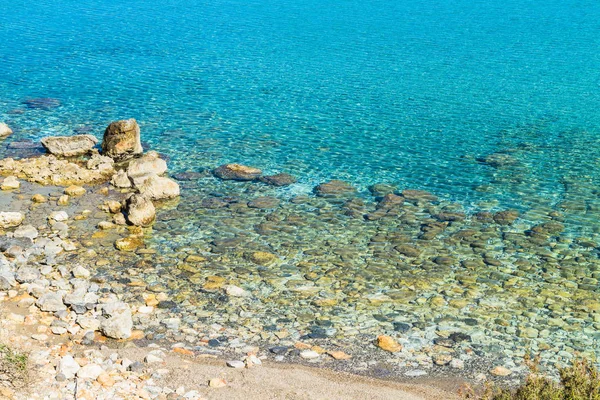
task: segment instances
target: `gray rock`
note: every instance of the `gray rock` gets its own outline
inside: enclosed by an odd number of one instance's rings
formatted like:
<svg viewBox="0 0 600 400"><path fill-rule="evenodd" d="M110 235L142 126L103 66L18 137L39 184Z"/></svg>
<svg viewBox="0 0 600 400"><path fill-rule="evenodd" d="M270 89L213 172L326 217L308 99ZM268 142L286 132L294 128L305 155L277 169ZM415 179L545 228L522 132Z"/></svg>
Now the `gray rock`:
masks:
<svg viewBox="0 0 600 400"><path fill-rule="evenodd" d="M65 379L72 379L79 371L81 367L74 359L71 355L64 355L60 360L57 367L57 373L64 375Z"/></svg>
<svg viewBox="0 0 600 400"><path fill-rule="evenodd" d="M91 151L98 141L97 137L90 135L76 135L74 136L66 136L46 137L41 139L41 143L48 152L54 155L67 157L83 155Z"/></svg>
<svg viewBox="0 0 600 400"><path fill-rule="evenodd" d="M97 379L100 374L104 371L102 367L96 364L88 364L84 366L77 372L77 377L82 379L86 379L93 380Z"/></svg>
<svg viewBox="0 0 600 400"><path fill-rule="evenodd" d="M6 271L0 271L0 290L8 290L17 285L17 281L16 281L12 272L8 271L4 270Z"/></svg>
<svg viewBox="0 0 600 400"><path fill-rule="evenodd" d="M4 252L8 250L11 246L19 246L25 248L31 247L33 243L31 239L27 238L11 238L4 236L0 236L0 251Z"/></svg>
<svg viewBox="0 0 600 400"><path fill-rule="evenodd" d="M59 292L48 292L40 297L37 301L36 304L42 311L53 312L59 311L66 310L66 306L63 302L63 294Z"/></svg>
<svg viewBox="0 0 600 400"><path fill-rule="evenodd" d="M36 269L31 267L21 267L16 273L15 279L20 283L29 283L34 281L40 278L40 274L39 270Z"/></svg>
<svg viewBox="0 0 600 400"><path fill-rule="evenodd" d="M15 230L14 235L15 238L28 238L32 240L38 237L39 234L37 229L31 225L24 225L26 226L22 226Z"/></svg>
<svg viewBox="0 0 600 400"><path fill-rule="evenodd" d="M102 308L104 318L101 322L100 329L105 336L117 339L125 339L130 338L133 324L131 311L128 304L121 302L105 304Z"/></svg>

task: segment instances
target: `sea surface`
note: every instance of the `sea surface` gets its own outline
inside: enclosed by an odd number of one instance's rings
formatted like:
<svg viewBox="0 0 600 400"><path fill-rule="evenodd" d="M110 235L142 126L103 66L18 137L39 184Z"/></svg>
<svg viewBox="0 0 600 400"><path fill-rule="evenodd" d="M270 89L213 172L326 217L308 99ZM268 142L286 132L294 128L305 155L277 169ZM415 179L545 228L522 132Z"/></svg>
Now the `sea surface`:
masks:
<svg viewBox="0 0 600 400"><path fill-rule="evenodd" d="M114 119L135 118L140 122L143 143L167 157L171 175L179 178L184 192L180 202L164 212L147 242L165 257L145 279L158 284L166 279L185 304L201 307L202 300L191 300L208 276L220 275L254 292L261 306L254 310L257 319L286 314L281 323L308 314L331 320L334 327L353 326L361 332L392 327L391 322L431 321L459 316L480 321L477 329L503 343L515 336L524 347L542 348L545 340L557 346L550 360L564 359L574 349L597 350L597 243L600 231L600 3L596 1L468 0L397 1L317 0L177 0L149 1L87 0L41 1L0 0L0 118L16 131L5 143L88 132L101 138L105 127ZM397 194L406 189L426 190L439 198L431 206L417 201L402 219L369 221L358 214L373 212L377 199L368 188L377 183L392 185ZM284 172L297 176L297 184L275 189L259 183L220 182L206 171L232 161L261 168L266 174ZM354 204L314 197L313 186L331 179L345 180L358 189ZM442 211L466 213L466 222L450 221L437 238L423 238L424 227ZM508 209L518 210L520 218L509 227L470 219L480 211L493 213ZM281 204L263 209L238 207L258 196L276 197ZM467 228L479 235L479 246L451 242L452 235ZM247 254L262 250L277 255L278 263L258 267ZM188 254L202 254L209 261L197 270L180 268ZM392 248L407 241L425 252L416 258L397 253ZM562 229L541 230L538 238L529 228L551 221L562 225ZM200 205L207 198L227 199L217 209ZM482 278L475 282L460 278L461 273ZM334 312L329 308L345 302L352 305ZM563 320L549 328L548 318ZM0 155L13 155L4 145ZM470 266L465 260L485 261ZM348 275L361 281L347 283ZM278 305L274 298L290 300Z"/></svg>

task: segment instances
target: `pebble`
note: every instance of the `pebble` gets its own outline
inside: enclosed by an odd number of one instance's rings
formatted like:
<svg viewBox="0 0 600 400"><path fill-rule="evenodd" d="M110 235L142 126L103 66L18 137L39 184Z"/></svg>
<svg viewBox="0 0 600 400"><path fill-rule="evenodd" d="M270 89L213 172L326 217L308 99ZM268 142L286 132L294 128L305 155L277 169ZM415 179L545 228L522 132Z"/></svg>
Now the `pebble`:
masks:
<svg viewBox="0 0 600 400"><path fill-rule="evenodd" d="M456 369L462 370L465 367L464 362L463 360L456 358L454 358L450 363L450 367Z"/></svg>
<svg viewBox="0 0 600 400"><path fill-rule="evenodd" d="M497 376L504 377L512 374L512 371L509 369L503 366L496 366L490 370L490 373L495 376Z"/></svg>
<svg viewBox="0 0 600 400"><path fill-rule="evenodd" d="M221 378L212 378L214 379L210 379L209 384L210 387L217 388L222 388L228 385L225 379Z"/></svg>
<svg viewBox="0 0 600 400"><path fill-rule="evenodd" d="M234 360L232 361L228 361L226 362L227 366L231 368L240 369L245 367L245 363L242 361Z"/></svg>
<svg viewBox="0 0 600 400"><path fill-rule="evenodd" d="M77 372L77 377L83 379L85 379L96 380L100 374L102 374L104 371L101 366L94 364L88 364L84 366Z"/></svg>
<svg viewBox="0 0 600 400"><path fill-rule="evenodd" d="M146 355L146 356L144 360L146 363L159 363L163 362L164 353L162 351L158 350L159 351L152 351Z"/></svg>
<svg viewBox="0 0 600 400"><path fill-rule="evenodd" d="M60 222L67 221L69 217L68 218L68 214L64 211L55 211L51 213L48 218L57 222Z"/></svg>
<svg viewBox="0 0 600 400"><path fill-rule="evenodd" d="M313 350L305 350L301 352L300 353L300 357L304 359L314 359L320 357L320 354L317 352Z"/></svg>
<svg viewBox="0 0 600 400"><path fill-rule="evenodd" d="M402 350L402 345L397 342L392 338L389 336L383 335L381 335L377 337L377 346L384 350L391 352L398 352Z"/></svg>
<svg viewBox="0 0 600 400"><path fill-rule="evenodd" d="M404 373L404 375L408 377L417 377L426 376L428 373L426 371L422 370L411 370Z"/></svg>

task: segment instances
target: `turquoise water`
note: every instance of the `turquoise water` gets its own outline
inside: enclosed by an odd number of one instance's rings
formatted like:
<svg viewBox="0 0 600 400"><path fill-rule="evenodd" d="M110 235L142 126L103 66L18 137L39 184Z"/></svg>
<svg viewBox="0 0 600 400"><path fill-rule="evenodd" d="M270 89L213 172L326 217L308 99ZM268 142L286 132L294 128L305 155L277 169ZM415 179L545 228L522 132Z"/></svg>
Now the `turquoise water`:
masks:
<svg viewBox="0 0 600 400"><path fill-rule="evenodd" d="M423 2L301 0L289 1L149 1L81 0L22 2L0 0L0 117L16 131L5 143L88 131L100 137L111 120L135 117L141 124L143 142L167 156L171 173L198 172L232 161L262 168L266 173L285 172L298 176L298 183L285 188L217 181L209 176L181 182L183 193L180 203L161 210L148 246L160 250L153 267L139 272L139 278L162 289L165 283L192 315L235 326L240 318L220 309L219 301L199 289L209 276L218 275L251 291L257 301L239 300L253 317L248 336L257 333L256 324L305 333L314 318L326 321L345 337L392 330L392 321L409 322L421 328L443 320L472 335L475 342L508 356L522 357L524 349L549 350L544 360L563 361L575 350L599 350L597 302L600 213L598 158L600 148L600 4L596 1L492 1L442 0ZM353 207L372 212L375 200L367 188L374 183L393 184L397 189L425 189L444 199L439 205L407 205L400 217L370 222L351 217ZM516 207L522 216L515 226L504 227L468 218L466 223L454 222L434 239L421 232L440 211L496 211ZM342 206L312 197L313 186L334 177L354 184L365 201ZM254 210L241 205L260 194L282 199L276 210ZM536 223L551 221L564 223L565 232L529 236L526 232ZM270 251L281 261L272 266L258 266L249 260L247 252ZM201 200L218 196L237 199L220 209L203 208ZM425 251L416 258L397 253L393 246L409 242ZM188 254L201 254L208 260L199 268L184 264ZM45 108L27 107L25 99L54 98ZM510 162L494 166L480 160L494 153ZM288 202L297 195L308 195L308 200Z"/></svg>
<svg viewBox="0 0 600 400"><path fill-rule="evenodd" d="M87 127L99 137L109 121L133 116L141 122L145 141L171 157L172 170L180 171L237 161L276 171L296 173L308 185L332 177L353 181L362 187L375 182L396 182L400 187L423 188L469 205L491 197L507 205L554 204L566 193L561 179L584 172L596 184L600 94L600 5L594 1L550 2L520 1L494 2L448 1L418 2L249 1L154 1L98 1L34 2L6 2L0 22L0 117L16 128L20 138L72 133L77 127ZM475 190L480 185L496 184L498 171L465 158L513 149L524 142L531 146L517 154L524 166L519 183L505 183L487 193ZM46 111L27 110L21 115L10 111L22 108L21 100L32 97L58 98L63 106Z"/></svg>

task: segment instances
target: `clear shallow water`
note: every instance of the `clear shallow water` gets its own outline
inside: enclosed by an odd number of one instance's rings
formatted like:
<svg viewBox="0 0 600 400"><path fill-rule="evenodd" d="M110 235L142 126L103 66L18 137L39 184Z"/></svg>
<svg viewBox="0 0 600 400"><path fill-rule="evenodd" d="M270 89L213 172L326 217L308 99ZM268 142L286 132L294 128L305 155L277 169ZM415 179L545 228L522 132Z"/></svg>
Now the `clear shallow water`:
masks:
<svg viewBox="0 0 600 400"><path fill-rule="evenodd" d="M327 278L311 294L359 303L337 323L366 328L379 324L364 316L380 306L378 300L361 304L359 299L384 294L394 300L378 312L411 313L422 320L460 316L478 319L504 342L524 326L544 327L557 310L536 297L517 305L513 299L573 285L563 280L583 285L567 302L595 298L597 251L555 241L526 247L511 244L501 232L479 239L490 246L478 254L444 239L425 246L426 260L419 264L373 245L370 239L382 233L390 243L395 232L418 238L419 222L367 224L346 218L344 209L321 202L282 206L281 215L266 216L264 211L198 210L199 201L213 192L249 198L264 193L285 199L310 192L315 184L334 177L351 182L369 199L367 186L381 181L401 188L424 189L468 209L496 210L516 206L523 214L522 224L512 230L521 234L534 223L547 221L551 212L560 212L569 236L584 235L596 239L600 209L598 161L600 125L600 5L594 1L560 2L507 1L503 2L435 1L427 3L294 1L121 2L108 1L26 2L5 2L0 22L0 117L17 132L7 142L88 131L100 136L108 123L116 119L136 117L148 146L168 155L171 173L197 171L231 161L260 167L267 172L288 172L300 177L297 185L277 190L251 185L222 183L210 178L184 183L184 195L178 207L157 223L152 244L163 253L218 253L211 241L224 237L241 237L242 248L230 258L213 258L185 284L197 287L207 275L222 273L248 285L266 301L248 308L263 318L292 309L290 303L274 301L284 292L286 299L298 295L278 284L314 272L327 275L333 266L358 279L327 292ZM564 308L564 322L590 330L578 336L559 327L546 336L559 343L594 343L594 304L583 311ZM286 264L260 270L256 283L246 275L257 267L246 259L245 251L268 250L280 256ZM504 265L471 268L433 265L429 259L450 252L457 260L496 258ZM149 273L146 280L156 283L168 276L182 283L191 277L171 268L185 257L172 256L159 262L160 271ZM463 297L490 314L486 316L435 304L436 295L450 300L462 290L472 291ZM58 98L62 106L46 110L26 108L21 102L30 97ZM476 160L498 152L511 155L512 165L494 167ZM261 232L264 221L282 224L271 237ZM289 228L291 217L308 219L308 227ZM311 301L298 300L302 313L316 310ZM477 285L458 276L467 273L482 277ZM513 311L539 309L540 318ZM574 272L565 274L556 260L564 261ZM426 210L412 210L422 223ZM517 263L524 258L533 265L528 269ZM509 320L512 330L493 320ZM189 290L171 282L173 291ZM498 304L510 304L507 316ZM410 295L393 290L408 286ZM489 227L474 223L483 232Z"/></svg>
<svg viewBox="0 0 600 400"><path fill-rule="evenodd" d="M593 180L599 127L600 5L591 1L537 3L517 1L502 2L438 1L416 4L305 1L283 2L208 1L196 2L171 1L152 4L141 1L120 2L107 0L98 2L70 1L58 7L52 2L6 2L0 25L0 95L0 115L24 136L35 138L50 134L69 134L78 126L90 126L99 137L108 121L132 116L141 121L145 141L169 155L175 172L239 160L272 171L284 170L299 175L302 182L312 183L333 177L350 180L364 187L375 182L394 182L401 187L424 188L467 204L489 197L511 206L530 202L550 205L565 192L561 179L584 165ZM524 185L506 185L487 194L473 190L494 181L495 169L463 159L508 150L524 142L534 145L518 156L525 165ZM63 106L49 111L28 111L21 115L9 114L27 97L59 98Z"/></svg>

